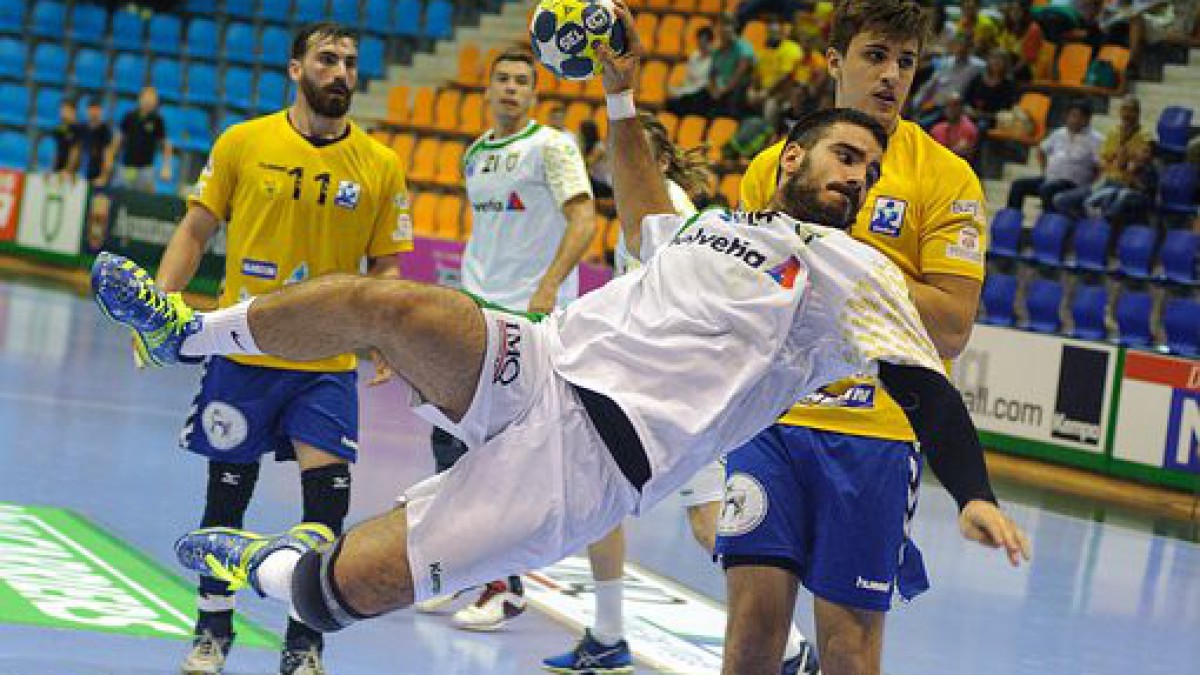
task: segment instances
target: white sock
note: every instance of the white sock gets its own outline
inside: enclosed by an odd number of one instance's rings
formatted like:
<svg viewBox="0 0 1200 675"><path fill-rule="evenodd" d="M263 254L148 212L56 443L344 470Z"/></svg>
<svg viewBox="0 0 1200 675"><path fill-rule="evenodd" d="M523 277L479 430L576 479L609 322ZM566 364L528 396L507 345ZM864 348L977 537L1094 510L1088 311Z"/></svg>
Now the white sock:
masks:
<svg viewBox="0 0 1200 675"><path fill-rule="evenodd" d="M202 314L203 319L200 331L187 337L181 345L181 352L184 356L195 357L224 354L262 355L252 336L248 323L247 314L253 298L230 307Z"/></svg>
<svg viewBox="0 0 1200 675"><path fill-rule="evenodd" d="M293 572L302 555L298 551L288 548L282 548L267 556L259 565L255 573L257 577L258 586L267 597L285 602L291 606L291 583Z"/></svg>
<svg viewBox="0 0 1200 675"><path fill-rule="evenodd" d="M596 604L596 615L592 632L594 639L605 645L612 645L623 639L623 579L595 582Z"/></svg>
<svg viewBox="0 0 1200 675"><path fill-rule="evenodd" d="M806 640L804 636L798 629L794 623L789 625L789 632L784 654L784 661L798 656Z"/></svg>

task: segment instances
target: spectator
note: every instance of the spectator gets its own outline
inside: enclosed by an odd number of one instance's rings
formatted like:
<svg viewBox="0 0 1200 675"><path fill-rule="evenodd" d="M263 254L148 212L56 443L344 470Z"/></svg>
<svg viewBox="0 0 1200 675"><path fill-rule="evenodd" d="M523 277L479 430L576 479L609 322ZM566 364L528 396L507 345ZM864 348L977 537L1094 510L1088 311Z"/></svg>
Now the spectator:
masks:
<svg viewBox="0 0 1200 675"><path fill-rule="evenodd" d="M973 55L971 34L959 32L952 40L952 53L938 61L932 78L923 85L915 97L914 105L919 112L921 125L927 129L942 118L942 109L952 94L965 95L968 86L985 68L985 62Z"/></svg>
<svg viewBox="0 0 1200 675"><path fill-rule="evenodd" d="M760 15L768 15L784 17L789 20L798 12L803 11L805 3L798 0L742 0L738 5L736 12L736 26L739 31L752 19Z"/></svg>
<svg viewBox="0 0 1200 675"><path fill-rule="evenodd" d="M669 111L680 117L690 114L702 114L713 101L707 92L711 76L714 33L710 26L701 26L696 32L697 47L689 56L687 61L684 82L677 86L671 85L666 106Z"/></svg>
<svg viewBox="0 0 1200 675"><path fill-rule="evenodd" d="M1012 2L1006 2L1001 8L1003 19L1003 27L997 38L997 46L1009 53L1013 59L1012 75L1017 82L1028 82L1032 80L1039 64L1042 49L1045 39L1040 25L1033 20L1031 0L1019 0Z"/></svg>
<svg viewBox="0 0 1200 675"><path fill-rule="evenodd" d="M1041 197L1044 211L1055 212L1054 197L1059 193L1070 188L1090 186L1095 179L1099 165L1099 151L1102 141L1100 135L1090 127L1091 109L1087 101L1074 101L1068 111L1065 125L1057 129L1044 139L1036 152L1037 160L1043 171L1043 176L1014 179L1011 185L1007 204L1009 208L1021 209L1025 198L1036 193Z"/></svg>
<svg viewBox="0 0 1200 675"><path fill-rule="evenodd" d="M944 120L934 125L930 133L933 138L960 157L969 162L973 162L979 141L979 130L971 118L964 114L964 105L962 96L958 94L951 94L946 103Z"/></svg>
<svg viewBox="0 0 1200 675"><path fill-rule="evenodd" d="M766 48L756 56L752 83L747 93L747 113L762 116L772 128L778 121L781 109L787 104L794 82L793 75L804 56L804 51L795 41L785 36L785 29L790 26L777 17L772 17L767 24Z"/></svg>
<svg viewBox="0 0 1200 675"><path fill-rule="evenodd" d="M929 9L931 16L930 24L931 30L931 37L922 51L931 55L943 55L950 52L952 39L956 33L956 24L948 20L946 6L941 2L934 2Z"/></svg>
<svg viewBox="0 0 1200 675"><path fill-rule="evenodd" d="M987 54L995 45L1000 27L999 23L992 17L981 13L979 0L962 0L960 10L960 18L957 25L957 33L961 35L969 33L972 37L972 47L976 53Z"/></svg>
<svg viewBox="0 0 1200 675"><path fill-rule="evenodd" d="M165 182L171 179L171 162L173 151L171 143L167 138L164 120L158 111L159 103L155 87L147 86L140 91L137 109L126 114L120 124L119 132L109 151L114 159L109 159L110 165L120 156L121 185L152 193L155 189L154 161L160 145L163 149L163 161L158 177Z"/></svg>
<svg viewBox="0 0 1200 675"><path fill-rule="evenodd" d="M55 148L53 164L50 170L65 179L72 178L79 170L81 155L81 146L84 127L77 122L76 101L66 97L60 105L60 122L51 133Z"/></svg>
<svg viewBox="0 0 1200 675"><path fill-rule="evenodd" d="M104 118L104 110L101 102L95 98L88 98L86 104L87 125L82 128L80 143L82 159L81 163L85 178L94 185L101 186L106 185L111 177L112 167L112 156L109 150L113 140L112 129Z"/></svg>
<svg viewBox="0 0 1200 675"><path fill-rule="evenodd" d="M708 93L713 104L704 111L710 116L737 116L743 106L746 91L749 85L754 63L754 51L750 44L737 33L732 15L722 15L718 20L717 47L713 54Z"/></svg>
<svg viewBox="0 0 1200 675"><path fill-rule="evenodd" d="M1089 213L1102 215L1113 223L1123 223L1152 205L1157 176L1152 161L1153 148L1151 136L1140 125L1140 102L1136 97L1128 96L1122 102L1120 109L1120 124L1106 135L1099 152L1102 182L1094 188L1080 187L1064 191L1054 197L1054 209L1077 218Z"/></svg>
<svg viewBox="0 0 1200 675"><path fill-rule="evenodd" d="M612 173L606 153L606 145L602 140L596 123L590 119L586 119L581 122L578 137L578 144L587 169L587 173L592 186L595 199L606 199L613 197L612 182Z"/></svg>
<svg viewBox="0 0 1200 675"><path fill-rule="evenodd" d="M963 96L967 114L975 123L981 135L995 127L998 112L1010 109L1016 102L1018 95L1017 86L1009 70L1009 54L1003 48L996 48L989 54L986 69L972 80Z"/></svg>

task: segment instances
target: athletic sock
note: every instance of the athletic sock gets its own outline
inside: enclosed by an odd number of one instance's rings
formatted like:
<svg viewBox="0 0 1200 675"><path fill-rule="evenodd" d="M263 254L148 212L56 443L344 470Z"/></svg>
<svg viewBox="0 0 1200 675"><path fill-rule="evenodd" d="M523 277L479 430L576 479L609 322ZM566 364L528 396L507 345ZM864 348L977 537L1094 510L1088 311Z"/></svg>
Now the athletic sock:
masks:
<svg viewBox="0 0 1200 675"><path fill-rule="evenodd" d="M181 354L188 357L196 357L225 354L261 355L263 352L259 349L252 336L248 324L248 310L254 299L250 299L230 307L202 314L203 320L199 331L185 338L180 348Z"/></svg>
<svg viewBox="0 0 1200 675"><path fill-rule="evenodd" d="M258 566L255 572L259 589L268 597L279 600L291 605L291 587L292 573L301 557L299 552L289 548L282 548L267 556Z"/></svg>
<svg viewBox="0 0 1200 675"><path fill-rule="evenodd" d="M207 611L200 609L197 614L195 633L197 635L207 632L219 638L230 638L233 633L233 610L213 611Z"/></svg>
<svg viewBox="0 0 1200 675"><path fill-rule="evenodd" d="M597 641L606 646L615 644L623 638L623 579L595 582L596 604L596 614L592 634Z"/></svg>
<svg viewBox="0 0 1200 675"><path fill-rule="evenodd" d="M788 640L785 647L784 658L785 661L799 655L806 641L805 637L799 630L793 622L789 626Z"/></svg>

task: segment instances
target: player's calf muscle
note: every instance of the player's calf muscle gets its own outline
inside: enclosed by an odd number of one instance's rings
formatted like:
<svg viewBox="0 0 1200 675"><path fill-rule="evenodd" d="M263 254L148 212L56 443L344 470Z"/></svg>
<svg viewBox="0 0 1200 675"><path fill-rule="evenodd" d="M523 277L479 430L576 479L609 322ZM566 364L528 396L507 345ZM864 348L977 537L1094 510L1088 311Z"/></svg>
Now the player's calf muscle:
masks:
<svg viewBox="0 0 1200 675"><path fill-rule="evenodd" d="M413 588L411 572L407 557L407 527L404 509L399 508L359 525L347 535L335 572L340 587L352 609L363 614L374 615L408 606L413 603Z"/></svg>

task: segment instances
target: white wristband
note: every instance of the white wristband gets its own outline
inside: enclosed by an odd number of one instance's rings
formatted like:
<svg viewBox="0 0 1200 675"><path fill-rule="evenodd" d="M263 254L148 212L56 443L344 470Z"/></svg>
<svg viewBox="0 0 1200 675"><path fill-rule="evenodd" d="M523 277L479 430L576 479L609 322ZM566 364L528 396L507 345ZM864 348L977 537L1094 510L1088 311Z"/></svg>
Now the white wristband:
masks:
<svg viewBox="0 0 1200 675"><path fill-rule="evenodd" d="M632 90L627 90L614 94L608 94L606 98L607 115L610 121L616 121L633 118L637 116L637 112Z"/></svg>

